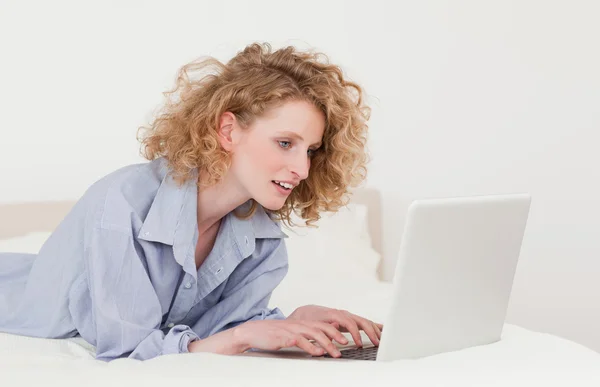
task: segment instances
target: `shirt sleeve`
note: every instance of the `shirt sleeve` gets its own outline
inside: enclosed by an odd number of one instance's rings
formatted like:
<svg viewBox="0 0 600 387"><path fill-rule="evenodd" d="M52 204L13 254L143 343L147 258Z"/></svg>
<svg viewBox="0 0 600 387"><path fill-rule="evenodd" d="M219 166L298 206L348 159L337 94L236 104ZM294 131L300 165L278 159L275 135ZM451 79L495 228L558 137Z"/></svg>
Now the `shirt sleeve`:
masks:
<svg viewBox="0 0 600 387"><path fill-rule="evenodd" d="M211 327L208 336L236 326L248 321L265 320L284 320L287 316L278 308L269 309L269 301L273 291L286 276L288 269L287 252L284 239L267 239L256 256L249 257L237 267L228 280L228 285L223 293L222 298L216 306L210 320L201 319L198 323Z"/></svg>
<svg viewBox="0 0 600 387"><path fill-rule="evenodd" d="M145 360L161 355L188 352L188 343L199 338L189 326L177 325L171 328L166 335L160 328L162 317L162 310L158 298L138 253L132 235L122 231L95 227L92 231L86 244L85 257L86 272L91 301L91 323L96 334L96 359L107 361L122 357Z"/></svg>

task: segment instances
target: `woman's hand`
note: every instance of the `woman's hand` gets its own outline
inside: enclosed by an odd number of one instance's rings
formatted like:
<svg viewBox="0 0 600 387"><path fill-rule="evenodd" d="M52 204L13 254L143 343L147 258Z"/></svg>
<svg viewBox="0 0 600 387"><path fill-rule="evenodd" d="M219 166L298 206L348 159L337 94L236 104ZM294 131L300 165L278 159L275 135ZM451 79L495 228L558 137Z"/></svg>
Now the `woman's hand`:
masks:
<svg viewBox="0 0 600 387"><path fill-rule="evenodd" d="M333 357L342 356L332 340L335 340L342 344L348 344L347 340L334 325L315 320L305 321L296 319L288 320L268 320L250 321L228 330L216 334L205 339L192 342L188 345L189 352L211 352L225 354L235 354L242 353L251 348L266 350L277 350L288 347L298 347L314 356L322 356L326 350ZM321 346L317 346L309 340L313 340Z"/></svg>
<svg viewBox="0 0 600 387"><path fill-rule="evenodd" d="M314 305L308 305L297 308L294 312L288 316L287 320L293 320L318 321L327 323L344 332L349 332L352 336L355 343L361 348L362 342L359 330L363 330L374 345L378 346L382 331L383 325L353 314L347 311L335 309Z"/></svg>

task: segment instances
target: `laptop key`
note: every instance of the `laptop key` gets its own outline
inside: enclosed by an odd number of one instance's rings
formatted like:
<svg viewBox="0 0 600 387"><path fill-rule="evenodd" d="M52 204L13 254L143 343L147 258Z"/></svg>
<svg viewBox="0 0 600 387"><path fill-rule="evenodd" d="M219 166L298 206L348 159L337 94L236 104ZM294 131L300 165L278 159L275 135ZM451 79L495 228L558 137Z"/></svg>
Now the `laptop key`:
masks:
<svg viewBox="0 0 600 387"><path fill-rule="evenodd" d="M371 346L373 347L363 348L365 347L340 350L341 354L342 354L341 358L347 359L358 360L369 360L373 361L376 360L378 348L380 348L376 346ZM323 356L331 358L330 354L326 354Z"/></svg>

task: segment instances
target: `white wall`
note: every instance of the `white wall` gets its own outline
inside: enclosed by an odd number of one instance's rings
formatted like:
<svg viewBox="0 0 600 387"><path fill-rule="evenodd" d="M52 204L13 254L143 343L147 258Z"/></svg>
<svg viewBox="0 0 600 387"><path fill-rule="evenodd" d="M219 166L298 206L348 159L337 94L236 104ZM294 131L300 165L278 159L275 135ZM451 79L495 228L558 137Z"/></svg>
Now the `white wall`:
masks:
<svg viewBox="0 0 600 387"><path fill-rule="evenodd" d="M600 2L503 1L427 2L397 6L396 12L386 12L386 25L394 39L390 39L383 73L390 77L390 87L382 98L382 109L385 113L384 143L380 156L384 177L385 237L388 257L396 255L408 203L418 197L519 192L529 192L534 196L508 314L508 321L533 329L561 335L600 351L600 171L600 71Z"/></svg>
<svg viewBox="0 0 600 387"><path fill-rule="evenodd" d="M303 48L313 46L328 53L333 61L343 64L354 79L364 84L370 82L370 64L346 34L351 29L343 1L314 1L292 10L284 8L279 1L233 2L197 1L133 1L108 3L64 1L38 2L33 12L31 2L0 2L0 36L2 40L2 59L0 63L0 108L2 112L2 141L11 145L0 153L0 166L3 178L0 201L76 198L96 179L122 165L142 161L135 136L138 127L149 122L153 110L164 102L162 93L173 86L177 70L185 63L203 55L212 55L226 61L247 44L256 41L271 41L274 46L293 44ZM375 36L383 36L383 25L370 27ZM379 118L374 111L374 125Z"/></svg>
<svg viewBox="0 0 600 387"><path fill-rule="evenodd" d="M596 200L600 190L597 154L600 90L598 45L600 6L595 2L506 1L502 2L382 2L306 1L285 6L279 1L226 2L174 1L157 3L143 2L81 4L74 1L40 2L34 7L16 1L0 2L0 37L3 49L0 64L0 144L0 202L77 198L97 178L125 164L141 162L135 137L136 129L149 121L153 110L163 101L161 92L171 87L178 67L205 53L226 60L245 44L256 40L322 49L355 80L366 86L373 109L371 143L373 158L368 185L382 189L384 197L386 258L392 270L407 207L412 198L525 191L533 193L532 209L508 316L509 322L572 339L600 351L600 286L594 280L600 276L600 206Z"/></svg>

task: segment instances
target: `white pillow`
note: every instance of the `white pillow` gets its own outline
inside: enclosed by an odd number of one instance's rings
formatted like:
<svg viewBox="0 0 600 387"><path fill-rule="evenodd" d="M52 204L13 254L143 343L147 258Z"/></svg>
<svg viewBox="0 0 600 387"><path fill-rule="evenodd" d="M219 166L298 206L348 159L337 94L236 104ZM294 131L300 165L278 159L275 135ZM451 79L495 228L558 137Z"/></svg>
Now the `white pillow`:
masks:
<svg viewBox="0 0 600 387"><path fill-rule="evenodd" d="M23 236L6 239L0 239L0 252L28 253L37 254L45 242L51 234L51 232L32 232L34 233L29 233Z"/></svg>
<svg viewBox="0 0 600 387"><path fill-rule="evenodd" d="M289 271L286 277L273 293L270 303L271 308L277 306L287 315L300 305L313 304L342 308L341 300L360 297L372 290L379 282L376 270L382 257L371 246L371 240L368 230L367 207L363 205L350 204L336 213L326 214L317 222L318 228L296 227L283 229L287 235L286 244L289 260ZM295 223L304 224L298 218L294 217Z"/></svg>
<svg viewBox="0 0 600 387"><path fill-rule="evenodd" d="M312 262L337 268L344 271L349 275L362 279L375 277L380 258L379 254L371 247L371 239L368 229L368 208L364 205L350 204L335 213L325 213L316 224L318 228L302 226L296 226L290 229L284 227L284 231L289 237L286 241L288 252L292 254L292 258L301 257L300 263ZM295 223L304 224L294 215Z"/></svg>

